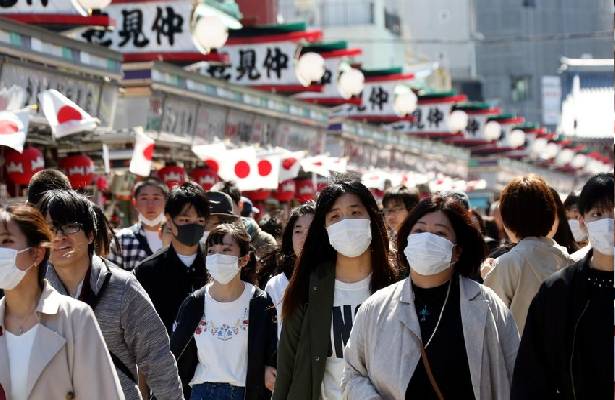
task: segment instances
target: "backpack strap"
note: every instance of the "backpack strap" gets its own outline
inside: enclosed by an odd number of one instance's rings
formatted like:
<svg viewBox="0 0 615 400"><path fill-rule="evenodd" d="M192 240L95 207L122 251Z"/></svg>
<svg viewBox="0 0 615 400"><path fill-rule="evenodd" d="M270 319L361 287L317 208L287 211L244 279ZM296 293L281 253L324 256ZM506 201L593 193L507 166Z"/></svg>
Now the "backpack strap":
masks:
<svg viewBox="0 0 615 400"><path fill-rule="evenodd" d="M131 229L135 237L139 243L141 248L146 252L146 256L148 257L152 255L153 253L146 238L141 234L140 230L140 226L141 225L137 224L133 226L132 225Z"/></svg>

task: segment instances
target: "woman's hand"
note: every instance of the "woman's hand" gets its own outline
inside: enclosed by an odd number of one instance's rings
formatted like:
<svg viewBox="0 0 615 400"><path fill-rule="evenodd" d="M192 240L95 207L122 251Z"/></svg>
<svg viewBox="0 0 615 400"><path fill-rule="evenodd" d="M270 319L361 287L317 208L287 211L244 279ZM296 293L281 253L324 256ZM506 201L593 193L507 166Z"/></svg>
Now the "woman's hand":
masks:
<svg viewBox="0 0 615 400"><path fill-rule="evenodd" d="M273 392L273 391L275 384L277 374L277 370L273 367L267 366L265 369L264 379L265 381L265 385L267 389Z"/></svg>

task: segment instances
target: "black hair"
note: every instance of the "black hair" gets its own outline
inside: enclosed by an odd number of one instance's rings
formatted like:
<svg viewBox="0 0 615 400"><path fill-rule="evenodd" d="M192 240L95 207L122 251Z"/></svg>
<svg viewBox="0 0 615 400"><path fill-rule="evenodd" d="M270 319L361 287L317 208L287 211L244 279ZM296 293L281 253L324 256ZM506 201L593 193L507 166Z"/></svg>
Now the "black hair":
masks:
<svg viewBox="0 0 615 400"><path fill-rule="evenodd" d="M182 213L186 208L189 205L193 206L197 214L201 217L207 218L209 216L210 210L209 202L202 187L193 182L186 182L179 186L177 186L172 189L166 202L164 212L174 218Z"/></svg>
<svg viewBox="0 0 615 400"><path fill-rule="evenodd" d="M575 240L567 219L566 210L557 191L554 188L550 187L551 192L553 196L556 207L556 214L558 221L558 226L553 239L557 244L566 248L569 254L576 252L579 248Z"/></svg>
<svg viewBox="0 0 615 400"><path fill-rule="evenodd" d="M440 193L439 193L441 197L446 198L450 198L453 200L458 202L462 207L468 211L470 210L470 206L469 201L467 194L462 192L448 191L444 191Z"/></svg>
<svg viewBox="0 0 615 400"><path fill-rule="evenodd" d="M227 181L222 181L215 184L210 190L213 191L219 191L225 193L230 196L233 201L235 205L239 205L241 198L241 192L237 186L233 182Z"/></svg>
<svg viewBox="0 0 615 400"><path fill-rule="evenodd" d="M578 201L578 208L581 215L585 214L595 207L609 208L613 208L614 200L614 173L601 173L591 177L582 188Z"/></svg>
<svg viewBox="0 0 615 400"><path fill-rule="evenodd" d="M470 209L469 211L470 215L476 218L479 224L481 234L485 235L486 229L485 221L484 220L481 214L475 209Z"/></svg>
<svg viewBox="0 0 615 400"><path fill-rule="evenodd" d="M411 211L419 202L420 198L417 188L409 188L403 185L402 186L398 186L385 191L382 201L383 207L386 207L389 203L393 202L398 203L396 202L402 203L407 211Z"/></svg>
<svg viewBox="0 0 615 400"><path fill-rule="evenodd" d="M97 233L94 241L96 254L107 258L112 242L118 254L121 250L119 241L113 241L113 237L116 235L113 227L107 218L102 208L92 203L93 210L96 216L96 231Z"/></svg>
<svg viewBox="0 0 615 400"><path fill-rule="evenodd" d="M93 203L83 195L71 190L52 190L46 192L43 196L39 204L39 208L42 214L46 216L48 214L53 222L53 226L60 226L71 223L79 223L86 236L93 235L94 241L88 245L88 252L91 257L94 253L97 240L99 240L99 225Z"/></svg>
<svg viewBox="0 0 615 400"><path fill-rule="evenodd" d="M56 169L45 169L34 174L30 180L27 190L27 203L35 207L36 207L45 193L50 190L71 190L72 188L70 182L65 174Z"/></svg>
<svg viewBox="0 0 615 400"><path fill-rule="evenodd" d="M219 244L223 244L223 240L226 235L230 235L240 248L240 257L247 255L251 256L248 262L240 271L240 277L243 281L254 284L256 283L256 269L257 261L253 250L250 244L250 237L242 223L225 223L217 226L209 232L206 242L206 253L209 246Z"/></svg>
<svg viewBox="0 0 615 400"><path fill-rule="evenodd" d="M165 198L167 198L169 194L168 186L159 179L155 177L148 177L143 180L136 183L133 190L133 197L136 198L139 194L142 189L148 186L152 186L160 189Z"/></svg>
<svg viewBox="0 0 615 400"><path fill-rule="evenodd" d="M348 180L342 177L323 189L318 197L313 221L308 231L301 257L294 270L285 294L283 306L283 314L284 318L288 317L297 309L308 301L308 292L311 273L325 263L333 264L333 269L337 256L335 249L330 245L325 224L326 215L331 209L338 198L345 194L353 194L357 196L367 211L371 222L371 260L372 274L370 286L371 293L393 283L397 277L396 271L389 259L389 247L388 238L383 219L375 199L367 187L357 180Z"/></svg>
<svg viewBox="0 0 615 400"><path fill-rule="evenodd" d="M259 226L261 230L268 233L277 239L281 237L283 231L283 227L281 222L278 218L274 217L267 217L269 218L264 218L260 221Z"/></svg>
<svg viewBox="0 0 615 400"><path fill-rule="evenodd" d="M410 233L415 224L425 215L439 211L445 214L454 230L456 238L456 244L461 250L461 255L453 267L454 272L468 278L480 281L480 266L486 255L486 246L482 235L471 222L469 214L458 201L450 197L443 197L439 195L435 195L429 198L421 200L404 222L397 236L397 248L402 250L406 248ZM398 262L405 274L409 274L410 267L404 253L400 251L398 255Z"/></svg>
<svg viewBox="0 0 615 400"><path fill-rule="evenodd" d="M563 203L565 210L569 210L573 207L577 206L579 198L580 197L573 192L571 192L566 198Z"/></svg>

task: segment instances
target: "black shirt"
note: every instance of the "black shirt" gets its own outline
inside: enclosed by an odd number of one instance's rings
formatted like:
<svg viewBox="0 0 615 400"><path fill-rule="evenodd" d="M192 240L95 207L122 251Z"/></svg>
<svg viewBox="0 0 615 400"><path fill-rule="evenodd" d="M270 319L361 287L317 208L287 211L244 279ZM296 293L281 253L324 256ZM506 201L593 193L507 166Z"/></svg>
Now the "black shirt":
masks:
<svg viewBox="0 0 615 400"><path fill-rule="evenodd" d="M445 306L440 323L426 351L433 375L445 399L475 399L469 370L460 311L459 277L454 275L450 282L450 291L445 305L449 283L431 289L423 289L413 285L415 307L421 331L421 336L425 346L435 329L442 307ZM422 359L420 359L407 387L406 399L438 399L430 383L425 370Z"/></svg>
<svg viewBox="0 0 615 400"><path fill-rule="evenodd" d="M162 321L170 334L180 306L186 297L196 290L204 286L207 280L207 276L204 259L200 247L197 251L197 256L189 268L179 259L172 245L167 248L143 260L134 270L136 277L148 294Z"/></svg>

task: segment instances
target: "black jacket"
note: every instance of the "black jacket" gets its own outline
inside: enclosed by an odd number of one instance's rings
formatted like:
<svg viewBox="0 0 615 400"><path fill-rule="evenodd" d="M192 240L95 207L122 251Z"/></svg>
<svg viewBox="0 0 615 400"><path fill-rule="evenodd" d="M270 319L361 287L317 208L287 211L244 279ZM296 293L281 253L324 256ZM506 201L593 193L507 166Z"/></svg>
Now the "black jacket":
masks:
<svg viewBox="0 0 615 400"><path fill-rule="evenodd" d="M544 282L530 305L526 323L516 361L511 390L511 400L590 399L613 399L613 296L608 302L592 297L590 285L586 279L592 252L586 258L556 273ZM604 311L604 317L596 322L583 317L590 304ZM580 341L578 333L581 329L585 332L592 332L589 340ZM583 364L578 359L586 359Z"/></svg>
<svg viewBox="0 0 615 400"><path fill-rule="evenodd" d="M245 400L262 400L271 398L271 393L265 388L264 379L265 366L276 367L277 349L277 334L276 311L271 299L264 291L256 287L256 290L249 304L248 341L248 359L245 396ZM198 363L198 355L194 334L199 322L204 315L204 304L205 288L201 288L186 298L180 308L174 330L171 339L171 350L176 358L185 398L189 400L191 390L189 383L193 377Z"/></svg>
<svg viewBox="0 0 615 400"><path fill-rule="evenodd" d="M172 326L180 306L184 300L194 291L204 286L207 280L207 274L203 255L200 248L197 252L197 257L189 268L179 259L173 245L156 253L142 261L134 270L136 277L148 294L167 330L170 336Z"/></svg>

